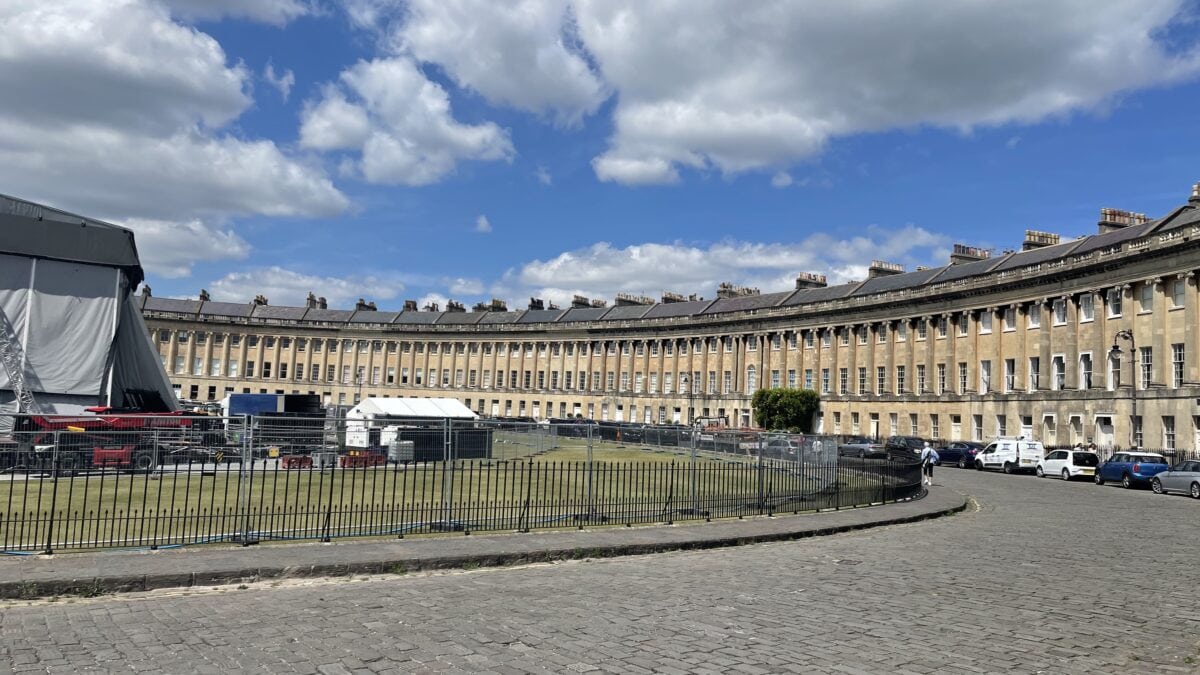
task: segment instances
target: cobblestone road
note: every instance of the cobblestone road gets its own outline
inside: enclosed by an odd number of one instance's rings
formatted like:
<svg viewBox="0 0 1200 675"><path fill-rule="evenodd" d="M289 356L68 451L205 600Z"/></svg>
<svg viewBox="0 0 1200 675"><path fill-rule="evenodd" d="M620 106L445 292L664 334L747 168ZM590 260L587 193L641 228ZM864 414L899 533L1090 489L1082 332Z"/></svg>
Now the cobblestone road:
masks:
<svg viewBox="0 0 1200 675"><path fill-rule="evenodd" d="M1200 531L1200 501L1108 487L944 469L935 488L974 495L980 506L962 515L909 525L796 542L609 560L349 582L340 580L241 589L14 604L0 608L0 670L55 672L99 671L368 673L413 671L574 672L778 672L913 673L950 672L1192 672L1200 670L1200 604L1194 581Z"/></svg>

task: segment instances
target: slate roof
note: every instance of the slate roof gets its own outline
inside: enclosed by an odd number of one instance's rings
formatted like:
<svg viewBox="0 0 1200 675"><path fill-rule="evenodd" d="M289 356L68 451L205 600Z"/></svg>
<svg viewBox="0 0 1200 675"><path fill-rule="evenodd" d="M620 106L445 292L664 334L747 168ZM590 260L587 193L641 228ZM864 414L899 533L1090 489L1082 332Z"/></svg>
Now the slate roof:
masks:
<svg viewBox="0 0 1200 675"><path fill-rule="evenodd" d="M360 310L355 312L354 316L350 320L351 323L384 324L392 324L399 315L399 312L392 312L372 310Z"/></svg>
<svg viewBox="0 0 1200 675"><path fill-rule="evenodd" d="M528 310L515 322L520 324L537 323L551 323L556 321L564 315L567 310L557 309L552 310Z"/></svg>
<svg viewBox="0 0 1200 675"><path fill-rule="evenodd" d="M479 323L480 325L487 324L491 325L498 324L512 324L517 322L525 310L517 310L519 311L499 312L487 312L482 318Z"/></svg>
<svg viewBox="0 0 1200 675"><path fill-rule="evenodd" d="M605 321L612 320L625 320L642 318L650 309L652 305L619 305L611 308L601 319Z"/></svg>
<svg viewBox="0 0 1200 675"><path fill-rule="evenodd" d="M253 318L280 320L299 321L306 318L306 313L310 311L323 311L321 310L309 310L304 307L272 306L267 305L255 305L252 314ZM311 321L311 317L307 317Z"/></svg>
<svg viewBox="0 0 1200 675"><path fill-rule="evenodd" d="M931 281L938 283L971 277L990 272L1006 261L1010 255L1005 255L975 261L950 265L942 269L942 273Z"/></svg>
<svg viewBox="0 0 1200 675"><path fill-rule="evenodd" d="M408 311L404 311L399 314L395 320L395 324L420 325L431 325L437 323L442 316L444 312Z"/></svg>
<svg viewBox="0 0 1200 675"><path fill-rule="evenodd" d="M207 301L202 304L199 311L199 315L206 316L243 317L243 318L251 316L252 305L248 303L238 303Z"/></svg>
<svg viewBox="0 0 1200 675"><path fill-rule="evenodd" d="M1001 271L1036 264L1063 257L1067 255L1080 244L1082 240L1074 240L1029 251L1016 252L1010 255L995 267L994 271Z"/></svg>
<svg viewBox="0 0 1200 675"><path fill-rule="evenodd" d="M306 321L325 322L343 323L348 322L355 312L352 310L343 310L317 309L307 309L303 317ZM300 310L304 312L305 308L290 308ZM284 308L275 308L278 309L286 309Z"/></svg>
<svg viewBox="0 0 1200 675"><path fill-rule="evenodd" d="M851 282L846 284L816 288L800 289L792 292L791 296L781 303L781 306L793 306L808 303L820 302L848 297L858 286L861 282Z"/></svg>
<svg viewBox="0 0 1200 675"><path fill-rule="evenodd" d="M1187 225L1200 224L1200 208L1193 207L1189 205L1182 208L1157 222L1160 224L1162 230L1166 231Z"/></svg>
<svg viewBox="0 0 1200 675"><path fill-rule="evenodd" d="M778 306L783 301L793 293L790 291L781 292L731 298L722 298L717 300L702 313L711 314L767 308Z"/></svg>
<svg viewBox="0 0 1200 675"><path fill-rule="evenodd" d="M892 291L916 287L928 282L946 269L944 266L930 269L877 277L873 279L869 279L853 292L854 296Z"/></svg>
<svg viewBox="0 0 1200 675"><path fill-rule="evenodd" d="M701 300L697 301L678 302L653 305L649 312L643 318L664 318L689 316L702 313L711 305L716 301L713 300Z"/></svg>
<svg viewBox="0 0 1200 675"><path fill-rule="evenodd" d="M1115 245L1129 240L1138 238L1150 232L1160 225L1160 221L1152 221L1141 225L1130 226L1106 233L1090 236L1078 241L1078 246L1070 250L1070 255L1081 254Z"/></svg>
<svg viewBox="0 0 1200 675"><path fill-rule="evenodd" d="M199 300L178 299L170 298L148 297L143 308L147 311L171 312L194 315L198 314L201 304Z"/></svg>
<svg viewBox="0 0 1200 675"><path fill-rule="evenodd" d="M607 307L592 307L582 308L569 308L559 320L559 323L595 321L600 319L610 309Z"/></svg>
<svg viewBox="0 0 1200 675"><path fill-rule="evenodd" d="M473 325L479 323L486 313L483 312L445 312L437 322L438 325Z"/></svg>

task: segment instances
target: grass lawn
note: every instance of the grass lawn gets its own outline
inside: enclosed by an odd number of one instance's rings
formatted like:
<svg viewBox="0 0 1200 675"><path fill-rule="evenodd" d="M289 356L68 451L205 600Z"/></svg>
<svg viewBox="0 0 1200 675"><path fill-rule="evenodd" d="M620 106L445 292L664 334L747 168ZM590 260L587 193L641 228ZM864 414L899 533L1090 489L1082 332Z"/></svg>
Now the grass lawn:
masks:
<svg viewBox="0 0 1200 675"><path fill-rule="evenodd" d="M592 473L587 471L585 439L559 439L556 448L528 449L522 454L497 451L501 459L462 461L449 468L441 463L334 470L263 470L259 465L243 474L237 464L222 464L214 474L171 465L152 475L97 474L62 477L15 476L0 483L0 546L5 550L42 550L49 540L51 548L165 545L225 540L247 531L264 540L469 530L506 530L601 523L635 523L759 513L760 499L779 512L832 507L834 496L820 491L837 483L848 505L850 491L865 490L855 501L878 501L877 479L865 479L861 472L777 462L766 463L761 470L754 459L699 453L693 466L687 453L595 443ZM816 501L799 501L803 494Z"/></svg>

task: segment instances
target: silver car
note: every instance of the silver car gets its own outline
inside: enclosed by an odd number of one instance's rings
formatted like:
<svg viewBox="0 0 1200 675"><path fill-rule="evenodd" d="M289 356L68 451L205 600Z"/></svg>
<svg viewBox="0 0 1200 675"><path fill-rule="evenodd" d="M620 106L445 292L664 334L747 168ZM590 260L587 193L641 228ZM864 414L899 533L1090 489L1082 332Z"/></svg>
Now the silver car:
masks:
<svg viewBox="0 0 1200 675"><path fill-rule="evenodd" d="M1158 494L1165 494L1176 492L1190 494L1193 498L1200 499L1200 461L1194 460L1189 460L1178 463L1167 471L1156 474L1151 481L1151 489Z"/></svg>

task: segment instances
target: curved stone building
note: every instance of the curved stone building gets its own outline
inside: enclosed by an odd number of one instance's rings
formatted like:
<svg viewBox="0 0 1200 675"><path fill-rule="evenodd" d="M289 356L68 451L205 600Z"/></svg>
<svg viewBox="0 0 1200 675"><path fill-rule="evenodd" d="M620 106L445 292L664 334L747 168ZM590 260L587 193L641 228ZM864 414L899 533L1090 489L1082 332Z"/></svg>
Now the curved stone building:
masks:
<svg viewBox="0 0 1200 675"><path fill-rule="evenodd" d="M716 299L619 297L613 307L579 298L566 309L531 301L529 309L510 311L499 301L467 311L460 305L388 312L361 301L354 310L333 310L312 296L306 307L272 307L262 296L247 304L143 297L143 313L181 397L212 401L234 392L316 393L343 405L368 396L454 396L486 416L566 417L668 423L702 417L725 417L735 426L751 426L750 398L757 387L811 387L822 394L821 426L826 433L871 435L911 434L938 439L983 439L1004 435L1033 435L1048 445L1095 441L1100 446L1200 448L1200 302L1195 271L1200 268L1200 191L1198 184L1187 203L1158 219L1114 209L1102 209L1098 234L1067 241L1047 233L1028 231L1022 250L998 254L958 245L949 265L907 272L889 263L875 262L867 280L829 287L820 275L802 274L794 290L766 293L723 285Z"/></svg>

